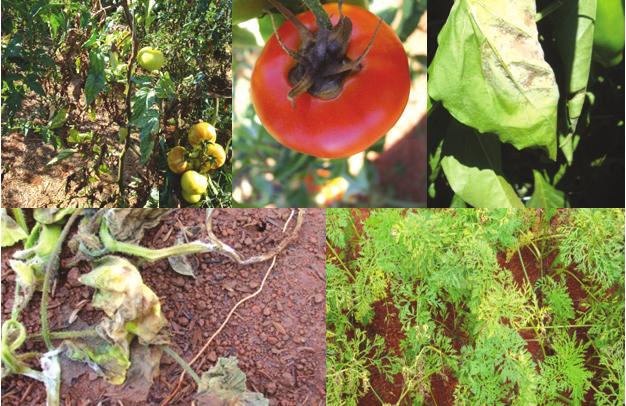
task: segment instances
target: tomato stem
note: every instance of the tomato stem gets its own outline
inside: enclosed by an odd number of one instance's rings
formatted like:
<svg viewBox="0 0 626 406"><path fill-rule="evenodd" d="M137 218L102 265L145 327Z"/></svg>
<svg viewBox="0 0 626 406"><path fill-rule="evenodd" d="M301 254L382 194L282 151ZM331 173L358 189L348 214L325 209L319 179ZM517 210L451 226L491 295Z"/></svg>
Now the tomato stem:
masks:
<svg viewBox="0 0 626 406"><path fill-rule="evenodd" d="M332 28L332 24L328 15L323 8L320 0L303 0L308 9L315 15L317 23L319 27L323 27L329 30ZM339 2L341 5L341 0Z"/></svg>
<svg viewBox="0 0 626 406"><path fill-rule="evenodd" d="M128 0L123 0L122 5L132 36L132 43L131 54L127 66L126 120L127 119L126 127L127 133L123 148L119 156L118 163L118 169L117 180L120 206L124 207L128 204L124 192L125 188L124 179L124 166L126 154L131 144L131 132L132 108L131 104L132 94L132 68L137 59L138 43L134 21L134 16L129 7Z"/></svg>

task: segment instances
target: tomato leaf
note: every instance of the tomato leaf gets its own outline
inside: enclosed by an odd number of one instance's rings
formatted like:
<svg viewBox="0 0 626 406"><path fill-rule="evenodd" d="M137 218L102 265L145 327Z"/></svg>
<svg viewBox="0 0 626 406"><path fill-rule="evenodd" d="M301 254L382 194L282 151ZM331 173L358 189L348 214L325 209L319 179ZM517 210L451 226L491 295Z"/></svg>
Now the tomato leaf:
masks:
<svg viewBox="0 0 626 406"><path fill-rule="evenodd" d="M530 199L525 206L535 208L559 208L568 206L566 201L564 192L558 190L550 184L550 183L538 170L533 170L534 182L534 191Z"/></svg>
<svg viewBox="0 0 626 406"><path fill-rule="evenodd" d="M445 175L453 191L466 202L474 207L491 208L522 208L524 207L513 188L503 177L499 176L492 170L481 170L477 168L465 166L451 156L446 156L441 160L441 165Z"/></svg>
<svg viewBox="0 0 626 406"><path fill-rule="evenodd" d="M68 158L78 151L77 149L71 148L67 148L69 149L64 149L59 152L56 156L49 161L47 162L46 166L51 166L63 160Z"/></svg>
<svg viewBox="0 0 626 406"><path fill-rule="evenodd" d="M171 210L157 209L146 209L142 210L126 209L114 209L106 211L104 215L104 219L111 234L116 240L136 244L138 244L143 238L145 231L155 227L161 222L163 216L169 213Z"/></svg>
<svg viewBox="0 0 626 406"><path fill-rule="evenodd" d="M201 382L198 387L198 394L197 399L199 403L204 405L223 404L239 404L251 406L269 406L269 401L260 393L248 391L246 387L246 376L238 367L238 361L236 357L232 357L224 358L220 357L214 367L201 375Z"/></svg>
<svg viewBox="0 0 626 406"><path fill-rule="evenodd" d="M66 121L68 116L68 108L66 107L62 107L64 108L59 109L48 123L48 129L53 130L62 127Z"/></svg>
<svg viewBox="0 0 626 406"><path fill-rule="evenodd" d="M78 278L80 282L96 289L93 299L93 307L102 309L109 318L105 318L97 328L102 331L116 343L121 345L127 350L130 339L133 334L138 336L141 343L146 344L165 342L161 330L168 324L161 311L159 299L153 291L143 283L140 273L134 265L124 258L115 256L108 256L94 262L94 270Z"/></svg>
<svg viewBox="0 0 626 406"><path fill-rule="evenodd" d="M518 149L533 147L543 147L552 159L556 159L556 135L558 88L553 71L544 59L535 22L535 0L496 0L489 2L474 0L459 0L454 3L447 21L438 37L439 47L429 68L428 90L430 97L441 102L456 119L482 133L496 133L502 142L510 143Z"/></svg>
<svg viewBox="0 0 626 406"><path fill-rule="evenodd" d="M104 53L97 49L90 50L90 62L89 73L85 85L85 90L86 104L90 106L97 96L105 87L105 59Z"/></svg>
<svg viewBox="0 0 626 406"><path fill-rule="evenodd" d="M580 136L575 134L569 134L567 136L559 135L559 147L566 159L569 166L573 165L573 160L574 152L576 151L578 144L580 140Z"/></svg>
<svg viewBox="0 0 626 406"><path fill-rule="evenodd" d="M123 383L126 378L126 373L130 365L129 354L127 350L119 344L109 342L100 337L92 337L77 341L64 341L61 347L69 359L86 363L95 371L100 375L104 376L106 380L112 384L118 385Z"/></svg>
<svg viewBox="0 0 626 406"><path fill-rule="evenodd" d="M9 216L8 212L4 208L0 210L0 222L1 238L1 242L0 246L4 247L11 246L18 242L27 238L28 236L25 230L21 228L18 224L13 218Z"/></svg>

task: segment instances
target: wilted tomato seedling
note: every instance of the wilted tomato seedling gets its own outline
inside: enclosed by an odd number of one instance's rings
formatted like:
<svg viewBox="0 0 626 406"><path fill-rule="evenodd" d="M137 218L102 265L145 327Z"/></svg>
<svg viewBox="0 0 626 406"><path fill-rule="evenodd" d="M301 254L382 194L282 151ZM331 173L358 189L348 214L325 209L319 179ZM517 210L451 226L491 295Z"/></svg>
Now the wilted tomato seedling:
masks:
<svg viewBox="0 0 626 406"><path fill-rule="evenodd" d="M238 367L236 358L219 358L216 364L200 377L191 367L225 325L239 305L259 294L276 262L276 257L298 234L303 222L304 210L299 211L293 227L287 234L286 229L295 211L284 226L285 238L268 252L247 258L242 257L236 250L219 240L212 231L212 209L206 212L207 238L160 249L152 249L139 245L147 229L157 226L169 211L160 209L113 209L103 210L59 209L35 209L32 215L37 224L29 231L22 209L12 209L13 218L3 209L0 213L2 233L2 246L9 246L25 239L24 249L15 252L9 266L16 272L15 298L10 318L3 323L1 347L3 376L14 374L24 375L44 383L47 391L47 406L60 405L61 373L61 358L84 363L113 385L121 385L127 382L134 366L153 378L157 373L163 351L175 360L185 372L179 377L179 386L186 372L197 385L196 401L202 405L244 402L249 405L268 406L268 401L259 393L247 391L245 375ZM155 292L143 282L142 274L129 259L107 254L116 252L149 260L168 258L174 271L186 276L194 276L194 268L187 259L186 254L216 252L242 265L272 260L259 289L238 302L213 336L191 361L187 362L169 347L168 321L161 311L161 303ZM50 331L48 313L49 292L55 280L62 249L72 227L80 217L78 229L66 246L73 255L68 264L87 261L93 269L78 278L78 282L95 289L91 306L104 312L103 318L93 326L77 330ZM19 320L20 314L27 306L35 290L42 290L40 310L41 333L28 335L25 327ZM45 354L20 351L25 341L42 338L48 350ZM33 369L28 361L39 357L41 370ZM166 404L177 395L175 389L162 404ZM70 315L71 324L77 317L79 308ZM183 228L177 241L182 241L187 231Z"/></svg>

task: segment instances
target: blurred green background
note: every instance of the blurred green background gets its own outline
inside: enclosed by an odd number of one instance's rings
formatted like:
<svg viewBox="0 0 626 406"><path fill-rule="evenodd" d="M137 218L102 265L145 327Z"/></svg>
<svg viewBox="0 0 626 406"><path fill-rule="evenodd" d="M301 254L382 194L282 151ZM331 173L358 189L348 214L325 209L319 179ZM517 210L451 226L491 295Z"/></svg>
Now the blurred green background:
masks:
<svg viewBox="0 0 626 406"><path fill-rule="evenodd" d="M352 0L346 2L361 4L380 17L394 29L403 43L408 58L411 75L411 91L409 101L403 114L396 124L382 139L365 151L345 159L319 159L287 149L274 140L265 129L256 115L250 99L250 79L255 62L266 41L274 32L268 13L273 10L260 11L265 0L234 0L233 5L233 66L234 84L233 123L233 205L244 207L360 207L425 207L426 193L426 29L426 0ZM299 8L300 1L283 0L290 7ZM275 14L278 27L283 20L282 16Z"/></svg>

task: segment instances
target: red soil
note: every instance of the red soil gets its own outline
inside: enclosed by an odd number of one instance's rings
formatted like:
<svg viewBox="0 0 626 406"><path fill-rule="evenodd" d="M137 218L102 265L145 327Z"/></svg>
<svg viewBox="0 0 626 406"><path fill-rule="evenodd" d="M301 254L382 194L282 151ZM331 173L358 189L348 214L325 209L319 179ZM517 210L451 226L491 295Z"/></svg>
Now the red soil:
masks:
<svg viewBox="0 0 626 406"><path fill-rule="evenodd" d="M386 345L386 352L390 355L401 355L400 344L405 337L402 331L398 311L390 297L388 292L388 297L373 304L373 308L375 312L374 320L366 328L368 337L374 339L377 335L382 337ZM384 402L394 404L398 401L405 383L401 374L396 374L393 378L393 382L388 382L385 376L379 372L377 368L370 368L370 382L377 394ZM359 406L379 406L380 402L374 393L370 391L359 400ZM409 405L409 400L405 399L402 404Z"/></svg>

